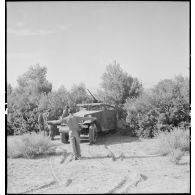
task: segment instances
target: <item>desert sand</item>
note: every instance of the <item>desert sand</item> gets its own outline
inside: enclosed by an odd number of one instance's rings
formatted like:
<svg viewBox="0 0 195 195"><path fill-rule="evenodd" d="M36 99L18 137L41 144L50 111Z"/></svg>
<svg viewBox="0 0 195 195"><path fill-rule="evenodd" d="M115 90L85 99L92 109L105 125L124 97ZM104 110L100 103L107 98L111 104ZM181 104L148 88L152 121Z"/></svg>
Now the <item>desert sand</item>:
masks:
<svg viewBox="0 0 195 195"><path fill-rule="evenodd" d="M189 154L184 155L177 165L170 161L169 157L160 155L157 150L158 140L156 139L140 139L126 136L122 136L116 133L117 134L110 134L100 135L97 144L93 145L89 145L88 141L83 138L81 140L82 159L76 161L72 160L70 144L64 144L60 143L60 139L57 135L54 141L58 155L52 156L44 156L33 159L25 159L21 158L15 159L8 159L7 164L7 193L11 193L50 194L77 193L81 194L88 193L186 193L190 192L190 163Z"/></svg>

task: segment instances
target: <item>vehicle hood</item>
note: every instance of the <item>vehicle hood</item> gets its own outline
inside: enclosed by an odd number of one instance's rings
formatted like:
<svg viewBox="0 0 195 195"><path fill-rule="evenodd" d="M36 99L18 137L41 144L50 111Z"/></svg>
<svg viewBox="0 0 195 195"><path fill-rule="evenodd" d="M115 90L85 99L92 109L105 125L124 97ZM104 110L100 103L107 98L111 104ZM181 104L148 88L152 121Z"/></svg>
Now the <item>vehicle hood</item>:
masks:
<svg viewBox="0 0 195 195"><path fill-rule="evenodd" d="M90 111L84 110L82 110L76 113L74 113L74 116L85 117L87 115L92 115L93 117L93 114L104 112L101 110L94 110Z"/></svg>

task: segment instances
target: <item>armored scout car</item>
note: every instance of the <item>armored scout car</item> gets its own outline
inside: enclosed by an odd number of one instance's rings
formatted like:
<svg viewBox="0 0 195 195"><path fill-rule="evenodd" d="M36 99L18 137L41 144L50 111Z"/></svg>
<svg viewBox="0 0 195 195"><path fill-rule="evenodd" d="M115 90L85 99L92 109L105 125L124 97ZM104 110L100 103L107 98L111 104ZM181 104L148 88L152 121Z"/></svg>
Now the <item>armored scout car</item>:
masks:
<svg viewBox="0 0 195 195"><path fill-rule="evenodd" d="M95 144L98 136L98 133L113 130L115 130L117 125L117 111L114 106L108 104L102 103L96 103L98 102L91 93L90 93L94 99L95 103L81 104L77 104L77 109L80 110L73 115L78 116L84 117L89 116L96 117L97 119L96 121L86 120L79 124L81 129L80 134L80 135L84 135L88 137L89 139L89 143L91 144ZM68 143L68 126L64 124L58 125L58 126L61 137L62 144L63 143Z"/></svg>

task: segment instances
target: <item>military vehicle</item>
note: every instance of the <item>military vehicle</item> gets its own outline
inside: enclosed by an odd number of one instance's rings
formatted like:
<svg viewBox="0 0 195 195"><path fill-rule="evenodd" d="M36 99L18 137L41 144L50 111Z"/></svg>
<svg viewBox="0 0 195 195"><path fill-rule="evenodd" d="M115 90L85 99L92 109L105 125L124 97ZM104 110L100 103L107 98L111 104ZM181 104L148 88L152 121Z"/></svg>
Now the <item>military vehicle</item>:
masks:
<svg viewBox="0 0 195 195"><path fill-rule="evenodd" d="M115 130L117 125L117 111L115 107L111 105L99 102L98 101L91 93L89 90L88 90L93 98L93 103L81 104L77 104L76 108L77 107L78 110L80 110L72 115L84 117L89 116L95 117L98 119L94 121L88 120L83 121L79 124L81 129L80 134L81 135L83 135L88 136L90 145L91 144L95 144L97 140L98 134L99 132L103 132L113 130ZM68 126L64 124L60 124L62 125L58 125L59 131L61 135L61 139L62 143L68 143Z"/></svg>

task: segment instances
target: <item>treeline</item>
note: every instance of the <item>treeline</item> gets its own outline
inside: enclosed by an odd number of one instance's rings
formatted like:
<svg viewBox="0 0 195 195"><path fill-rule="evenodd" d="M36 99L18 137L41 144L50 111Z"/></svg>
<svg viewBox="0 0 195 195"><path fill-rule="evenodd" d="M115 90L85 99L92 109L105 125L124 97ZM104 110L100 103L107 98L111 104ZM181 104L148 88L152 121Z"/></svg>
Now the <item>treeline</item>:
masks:
<svg viewBox="0 0 195 195"><path fill-rule="evenodd" d="M94 95L101 101L115 105L118 107L119 118L127 121L129 131L133 132L134 135L141 136L152 137L156 131L170 129L176 126L188 125L190 121L189 98L189 79L181 76L176 77L174 80L161 80L152 90L144 90L140 81L136 78L123 71L119 64L115 62L107 66L102 78L101 86ZM64 106L68 105L74 108L79 103L88 103L94 101L86 91L86 86L82 83L72 86L71 90L67 90L63 85L57 90L52 90L52 84L47 79L47 68L39 65L29 67L29 70L19 77L17 81L18 86L14 88L9 84L7 86L8 113L7 118L7 134L9 135L22 134L27 132L38 131L38 115L41 110L45 110L49 108L52 110L52 119L57 119L62 113Z"/></svg>
<svg viewBox="0 0 195 195"><path fill-rule="evenodd" d="M189 79L181 76L177 76L174 80L168 79L163 80L158 83L154 88L148 91L144 91L138 98L127 98L125 105L125 109L127 112L127 117L126 119L129 124L130 129L134 135L146 137L153 137L159 131L169 131L176 127L185 128L190 126L190 116L189 93Z"/></svg>

